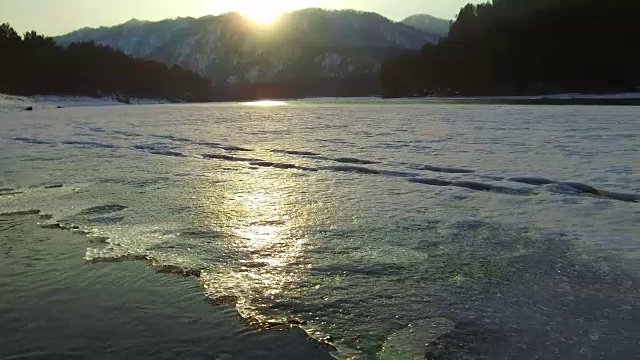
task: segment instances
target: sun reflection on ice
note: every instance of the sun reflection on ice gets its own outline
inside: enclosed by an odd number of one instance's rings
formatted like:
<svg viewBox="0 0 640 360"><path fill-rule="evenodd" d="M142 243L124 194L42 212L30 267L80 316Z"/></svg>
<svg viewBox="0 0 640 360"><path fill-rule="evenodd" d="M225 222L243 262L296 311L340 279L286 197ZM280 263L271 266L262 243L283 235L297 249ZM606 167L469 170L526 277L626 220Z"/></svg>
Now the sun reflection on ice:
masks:
<svg viewBox="0 0 640 360"><path fill-rule="evenodd" d="M212 189L208 199L202 198L210 212L210 222L208 226L227 234L222 245L231 256L226 258L202 272L201 281L205 287L207 295L213 299L230 295L236 299L238 309L243 316L265 321L261 307L272 303L274 298L283 291L297 288L304 272L308 270L303 256L309 243L302 230L308 215L299 199L298 184L299 180L271 172L260 175L248 172L241 175L236 174L233 179L225 182L224 188Z"/></svg>
<svg viewBox="0 0 640 360"><path fill-rule="evenodd" d="M243 105L261 107L270 107L283 106L288 105L288 103L284 101L266 100L262 100L258 101L244 102Z"/></svg>

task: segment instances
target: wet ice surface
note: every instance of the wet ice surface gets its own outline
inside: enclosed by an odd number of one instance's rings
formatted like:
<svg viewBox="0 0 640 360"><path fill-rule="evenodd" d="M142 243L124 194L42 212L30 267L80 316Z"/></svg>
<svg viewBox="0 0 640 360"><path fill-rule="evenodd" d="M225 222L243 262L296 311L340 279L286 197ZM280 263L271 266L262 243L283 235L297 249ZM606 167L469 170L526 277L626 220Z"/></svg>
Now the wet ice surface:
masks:
<svg viewBox="0 0 640 360"><path fill-rule="evenodd" d="M139 106L61 109L28 113L10 112L0 116L0 206L3 212L35 210L52 215L48 225L75 229L95 239L85 255L88 260L146 259L165 271L197 275L210 299L235 299L241 315L261 321L289 319L306 320L305 329L318 337L331 335L342 356L540 358L631 358L640 336L638 301L640 203L640 109L631 107L548 107L453 105L371 102L349 103L312 101L265 108L239 104Z"/></svg>
<svg viewBox="0 0 640 360"><path fill-rule="evenodd" d="M303 358L332 360L327 350L310 341L304 331L298 328L283 328L264 331L248 326L239 320L233 304L225 304L217 307L215 312L203 298L201 288L196 279L152 272L144 262L98 263L86 263L82 258L88 242L86 236L36 226L40 216L32 212L19 215L0 215L0 332L0 359L238 359L273 360Z"/></svg>

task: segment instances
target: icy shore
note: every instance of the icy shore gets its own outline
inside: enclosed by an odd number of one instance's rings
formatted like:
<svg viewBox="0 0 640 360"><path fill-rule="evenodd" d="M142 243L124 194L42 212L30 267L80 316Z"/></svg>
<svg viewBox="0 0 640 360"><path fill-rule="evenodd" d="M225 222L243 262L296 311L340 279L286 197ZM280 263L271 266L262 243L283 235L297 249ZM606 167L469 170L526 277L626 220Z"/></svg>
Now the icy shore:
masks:
<svg viewBox="0 0 640 360"><path fill-rule="evenodd" d="M31 108L32 110L39 109L73 107L100 106L106 106L132 104L136 105L149 104L167 104L172 102L165 99L138 99L134 98L125 100L114 97L109 97L95 98L84 96L46 96L42 95L32 96L20 96L0 94L0 111L23 110Z"/></svg>

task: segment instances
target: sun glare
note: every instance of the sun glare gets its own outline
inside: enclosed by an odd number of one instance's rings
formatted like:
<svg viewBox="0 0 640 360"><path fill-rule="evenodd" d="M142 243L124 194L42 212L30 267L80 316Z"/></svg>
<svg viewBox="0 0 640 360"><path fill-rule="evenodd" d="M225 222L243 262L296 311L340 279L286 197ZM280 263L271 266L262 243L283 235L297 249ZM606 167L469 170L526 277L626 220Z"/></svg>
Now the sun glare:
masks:
<svg viewBox="0 0 640 360"><path fill-rule="evenodd" d="M287 105L287 103L283 101L265 100L261 100L259 101L255 101L247 102L243 103L244 105L262 107L269 107L282 106Z"/></svg>
<svg viewBox="0 0 640 360"><path fill-rule="evenodd" d="M226 2L211 0L201 0L203 11L210 13L218 13L237 12L254 21L260 24L269 24L275 21L278 17L284 13L311 7L317 7L322 5L322 0L238 0Z"/></svg>
<svg viewBox="0 0 640 360"><path fill-rule="evenodd" d="M272 8L268 6L264 5L256 6L252 9L249 9L239 12L244 16L249 18L255 22L261 24L270 24L274 22L283 12L283 11L276 8Z"/></svg>

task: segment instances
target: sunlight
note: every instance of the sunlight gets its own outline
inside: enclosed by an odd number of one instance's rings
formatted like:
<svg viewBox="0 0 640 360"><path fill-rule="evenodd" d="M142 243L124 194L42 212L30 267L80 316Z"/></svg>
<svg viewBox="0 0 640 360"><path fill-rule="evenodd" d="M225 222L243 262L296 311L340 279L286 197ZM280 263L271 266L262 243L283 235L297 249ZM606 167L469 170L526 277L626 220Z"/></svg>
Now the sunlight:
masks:
<svg viewBox="0 0 640 360"><path fill-rule="evenodd" d="M266 2L259 5L255 5L251 8L240 11L242 15L249 18L255 22L261 24L270 24L276 20L284 11L276 7L272 7Z"/></svg>
<svg viewBox="0 0 640 360"><path fill-rule="evenodd" d="M200 280L208 297L215 299L220 296L232 295L237 297L236 307L243 317L260 321L268 320L259 308L266 305L264 300L272 297L287 289L289 284L297 284L300 280L301 274L308 269L301 259L309 245L306 237L302 236L299 229L309 222L310 213L306 211L298 196L308 185L303 181L289 178L278 173L264 172L259 176L252 171L239 173L227 178L223 173L215 176L220 186L194 188L194 197L204 212L208 215L209 223L200 225L214 233L226 234L220 238L220 245L234 260L209 267L201 273Z"/></svg>
<svg viewBox="0 0 640 360"><path fill-rule="evenodd" d="M272 0L268 1L260 0L238 0L224 4L220 2L212 0L201 0L201 6L204 11L208 13L218 13L237 12L259 24L270 24L276 20L281 14L305 8L321 6L322 0Z"/></svg>
<svg viewBox="0 0 640 360"><path fill-rule="evenodd" d="M282 101L266 100L261 100L259 101L246 102L242 104L245 105L252 106L265 107L269 107L282 106L287 105L287 102Z"/></svg>

